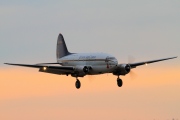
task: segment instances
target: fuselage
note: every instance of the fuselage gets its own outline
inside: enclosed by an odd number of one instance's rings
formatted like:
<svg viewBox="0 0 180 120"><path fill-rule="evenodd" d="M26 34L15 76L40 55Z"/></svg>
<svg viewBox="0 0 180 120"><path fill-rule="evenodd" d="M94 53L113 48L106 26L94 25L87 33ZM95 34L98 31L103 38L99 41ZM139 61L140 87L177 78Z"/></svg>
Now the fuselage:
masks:
<svg viewBox="0 0 180 120"><path fill-rule="evenodd" d="M88 74L94 75L92 74L98 74L109 73L113 71L114 69L118 64L118 63L117 59L113 56L109 54L103 53L74 53L69 55L68 55L61 58L57 60L59 64L60 63L63 66L72 66L76 67L81 66L87 66L92 68L92 69Z"/></svg>

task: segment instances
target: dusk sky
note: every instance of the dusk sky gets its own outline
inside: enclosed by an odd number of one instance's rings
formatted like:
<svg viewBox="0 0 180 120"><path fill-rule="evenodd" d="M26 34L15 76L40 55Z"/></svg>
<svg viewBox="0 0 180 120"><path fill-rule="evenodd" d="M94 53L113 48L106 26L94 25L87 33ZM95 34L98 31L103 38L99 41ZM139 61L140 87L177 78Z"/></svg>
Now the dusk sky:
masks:
<svg viewBox="0 0 180 120"><path fill-rule="evenodd" d="M148 1L144 0L76 0L72 1L66 0L56 0L52 1L46 0L15 0L1 0L0 3L0 94L0 120L89 120L163 120L180 119L180 49L180 0L152 0ZM56 62L56 46L57 38L59 33L63 34L68 48L70 52L102 52L112 54L118 59L119 63L128 63L128 56L133 56L135 62L177 56L179 57L176 59L165 61L138 67L132 71L137 74L133 78L128 75L121 77L124 83L122 88L117 87L116 82L117 77L111 74L107 74L96 76L86 76L80 79L82 87L78 90L75 87L75 78L64 76L43 73L39 73L38 69L4 65L5 62L32 64L46 62Z"/></svg>

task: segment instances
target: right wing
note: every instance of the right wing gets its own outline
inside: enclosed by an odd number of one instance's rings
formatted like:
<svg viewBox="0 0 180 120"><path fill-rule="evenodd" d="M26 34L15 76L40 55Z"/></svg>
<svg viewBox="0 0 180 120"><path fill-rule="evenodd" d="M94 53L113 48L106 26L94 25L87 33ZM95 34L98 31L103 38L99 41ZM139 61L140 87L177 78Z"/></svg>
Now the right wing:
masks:
<svg viewBox="0 0 180 120"><path fill-rule="evenodd" d="M171 58L167 58L154 60L147 61L135 63L132 63L128 64L132 67L130 68L137 68L135 67L139 66L152 63L158 62L171 59L178 58L176 57L169 57Z"/></svg>
<svg viewBox="0 0 180 120"><path fill-rule="evenodd" d="M42 72L50 73L55 74L69 74L74 73L74 70L75 68L71 66L49 66L43 63L44 64L37 64L33 65L27 64L19 64L9 63L5 63L3 64L18 66L28 67L35 68L39 68L39 71Z"/></svg>

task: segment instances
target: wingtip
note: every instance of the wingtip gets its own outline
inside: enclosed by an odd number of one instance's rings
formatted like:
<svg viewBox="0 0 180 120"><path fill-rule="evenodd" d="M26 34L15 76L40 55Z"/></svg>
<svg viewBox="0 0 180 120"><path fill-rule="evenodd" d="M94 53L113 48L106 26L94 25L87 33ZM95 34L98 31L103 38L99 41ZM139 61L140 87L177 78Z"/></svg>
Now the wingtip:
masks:
<svg viewBox="0 0 180 120"><path fill-rule="evenodd" d="M172 58L177 58L179 56L175 56L173 57L169 57L171 58L174 59Z"/></svg>
<svg viewBox="0 0 180 120"><path fill-rule="evenodd" d="M171 57L170 59L174 59L178 57L179 56L173 56L175 57Z"/></svg>
<svg viewBox="0 0 180 120"><path fill-rule="evenodd" d="M171 57L174 58L178 58L178 56L174 56L176 57Z"/></svg>
<svg viewBox="0 0 180 120"><path fill-rule="evenodd" d="M9 65L13 65L13 63L5 63L3 64Z"/></svg>
<svg viewBox="0 0 180 120"><path fill-rule="evenodd" d="M11 63L3 63L7 65L11 65Z"/></svg>

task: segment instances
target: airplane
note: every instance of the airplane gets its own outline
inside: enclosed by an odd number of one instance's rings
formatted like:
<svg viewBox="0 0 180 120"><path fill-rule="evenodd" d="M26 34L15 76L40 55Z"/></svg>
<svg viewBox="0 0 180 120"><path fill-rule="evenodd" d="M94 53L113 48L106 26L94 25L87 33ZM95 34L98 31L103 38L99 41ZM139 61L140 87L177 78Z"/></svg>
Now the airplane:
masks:
<svg viewBox="0 0 180 120"><path fill-rule="evenodd" d="M139 66L166 60L177 58L177 55L176 57L172 57L147 61L140 62L134 63L123 64L119 64L116 58L113 56L109 54L105 53L72 53L68 51L63 35L60 33L58 37L57 42L56 52L57 62L53 63L49 63L29 64L19 64L9 63L5 63L3 64L11 65L27 67L38 68L40 73L41 72L62 75L71 75L71 76L76 78L75 86L78 90L81 86L81 84L78 78L79 77L83 77L87 75L97 75L107 73L112 73L112 74L117 76L117 84L120 88L123 84L122 78L121 80L119 76L122 75L124 76L129 73L130 73L131 69L135 68Z"/></svg>

